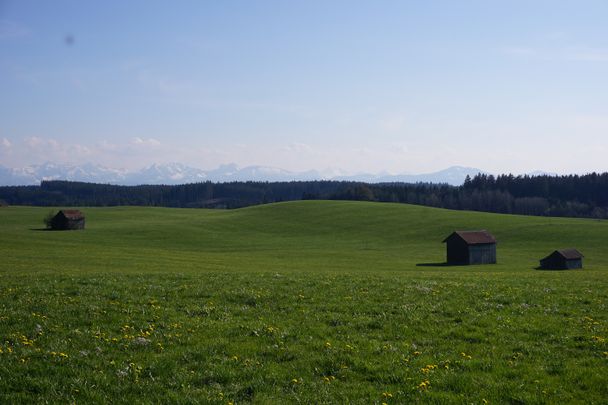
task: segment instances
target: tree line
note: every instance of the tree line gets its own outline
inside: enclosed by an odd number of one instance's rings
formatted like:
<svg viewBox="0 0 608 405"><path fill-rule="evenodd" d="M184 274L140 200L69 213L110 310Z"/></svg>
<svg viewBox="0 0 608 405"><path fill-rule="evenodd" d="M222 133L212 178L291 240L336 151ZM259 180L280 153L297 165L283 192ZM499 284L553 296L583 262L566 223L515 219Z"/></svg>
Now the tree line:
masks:
<svg viewBox="0 0 608 405"><path fill-rule="evenodd" d="M593 173L585 175L549 176L477 175L472 178L468 177L462 186L422 183L413 184L401 183L387 183L373 184L357 182L325 181L197 183L180 185L156 185L124 186L64 181L44 181L38 186L12 186L0 187L0 202L15 205L56 206L109 206L124 205L196 208L234 208L274 202L313 199L373 201L405 203L460 210L468 210L527 215L608 218L608 173Z"/></svg>

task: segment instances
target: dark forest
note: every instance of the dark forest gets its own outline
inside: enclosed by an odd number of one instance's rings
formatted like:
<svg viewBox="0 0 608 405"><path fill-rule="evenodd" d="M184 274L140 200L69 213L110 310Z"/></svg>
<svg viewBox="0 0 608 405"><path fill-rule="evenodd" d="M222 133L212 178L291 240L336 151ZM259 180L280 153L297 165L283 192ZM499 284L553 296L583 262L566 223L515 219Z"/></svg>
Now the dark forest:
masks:
<svg viewBox="0 0 608 405"><path fill-rule="evenodd" d="M415 204L442 208L528 215L603 218L608 218L608 173L584 175L550 176L479 175L466 179L463 185L387 183L375 184L336 181L199 183L179 185L156 185L124 186L62 181L43 181L40 186L10 186L0 187L0 203L11 205L56 206L114 206L121 205L199 208L235 208L275 202L312 199L335 200L356 200Z"/></svg>

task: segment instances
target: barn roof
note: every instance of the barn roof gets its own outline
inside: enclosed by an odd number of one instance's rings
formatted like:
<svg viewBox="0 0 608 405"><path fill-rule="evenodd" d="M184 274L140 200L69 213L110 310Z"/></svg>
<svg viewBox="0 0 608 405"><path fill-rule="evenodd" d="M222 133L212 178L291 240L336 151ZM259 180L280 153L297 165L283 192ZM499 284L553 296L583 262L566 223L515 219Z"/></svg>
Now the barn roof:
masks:
<svg viewBox="0 0 608 405"><path fill-rule="evenodd" d="M567 260L569 260L580 259L584 257L577 249L573 248L566 248L568 249L564 249L556 250L544 259L548 258L553 255L558 255Z"/></svg>
<svg viewBox="0 0 608 405"><path fill-rule="evenodd" d="M63 213L64 216L69 219L75 220L84 218L84 217L83 213L79 210L62 210L59 212Z"/></svg>
<svg viewBox="0 0 608 405"><path fill-rule="evenodd" d="M444 238L443 243L447 242L450 238L456 235L470 245L483 244L493 244L497 243L496 239L488 231L484 230L478 231L456 231L451 234L445 239Z"/></svg>

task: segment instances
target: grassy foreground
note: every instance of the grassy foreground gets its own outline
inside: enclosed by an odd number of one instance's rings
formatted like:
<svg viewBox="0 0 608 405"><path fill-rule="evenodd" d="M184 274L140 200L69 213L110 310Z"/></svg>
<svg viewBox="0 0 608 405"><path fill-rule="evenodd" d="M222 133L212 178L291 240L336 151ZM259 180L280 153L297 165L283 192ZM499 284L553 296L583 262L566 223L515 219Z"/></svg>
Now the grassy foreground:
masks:
<svg viewBox="0 0 608 405"><path fill-rule="evenodd" d="M21 207L0 208L0 403L64 402L287 403L411 403L605 403L608 397L608 221L524 217L453 211L394 204L310 201L267 205L231 211L139 208L86 208L87 230L80 232L46 232L37 230L48 209ZM454 229L488 229L499 239L497 266L441 267L446 248L439 242ZM554 249L573 246L585 253L584 271L534 271L539 259Z"/></svg>

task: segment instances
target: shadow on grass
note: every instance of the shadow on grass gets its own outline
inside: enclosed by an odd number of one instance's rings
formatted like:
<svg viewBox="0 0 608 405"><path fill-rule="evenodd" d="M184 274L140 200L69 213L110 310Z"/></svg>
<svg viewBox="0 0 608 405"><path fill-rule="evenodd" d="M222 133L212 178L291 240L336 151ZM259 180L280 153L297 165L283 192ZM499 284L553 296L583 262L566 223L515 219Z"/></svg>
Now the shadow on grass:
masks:
<svg viewBox="0 0 608 405"><path fill-rule="evenodd" d="M572 270L570 271L582 270L582 268L575 268L571 269L565 268L551 268L539 266L533 268L534 270L541 271L553 272L558 271L565 271Z"/></svg>
<svg viewBox="0 0 608 405"><path fill-rule="evenodd" d="M417 263L416 266L419 267L442 267L455 266L446 262L430 262L428 263Z"/></svg>
<svg viewBox="0 0 608 405"><path fill-rule="evenodd" d="M33 231L53 231L53 229L45 228L31 228L28 230Z"/></svg>

